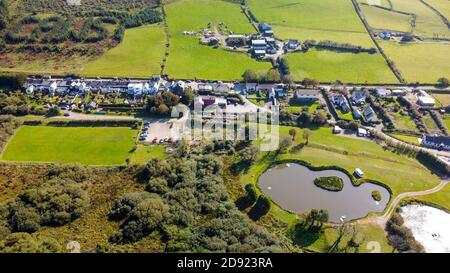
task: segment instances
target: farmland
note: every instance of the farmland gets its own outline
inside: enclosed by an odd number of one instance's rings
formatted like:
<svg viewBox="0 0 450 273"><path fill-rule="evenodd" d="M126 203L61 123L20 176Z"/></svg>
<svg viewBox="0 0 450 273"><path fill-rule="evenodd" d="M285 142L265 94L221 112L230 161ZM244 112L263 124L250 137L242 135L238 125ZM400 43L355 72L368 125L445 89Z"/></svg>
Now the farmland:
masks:
<svg viewBox="0 0 450 273"><path fill-rule="evenodd" d="M419 43L401 44L385 41L380 41L380 44L391 59L393 60L407 82L414 82L435 83L439 77L449 77L450 73L450 45L443 43Z"/></svg>
<svg viewBox="0 0 450 273"><path fill-rule="evenodd" d="M371 27L377 29L385 29L406 32L412 32L412 27L410 21L411 17L407 15L394 12L367 5L361 5L361 9L364 14L366 19Z"/></svg>
<svg viewBox="0 0 450 273"><path fill-rule="evenodd" d="M199 31L209 27L216 30L221 22L226 28L234 33L254 33L255 31L245 16L241 11L239 5L224 1L210 0L202 0L198 1L188 0L182 0L166 5L168 23L170 34L170 54L166 66L165 73L173 77L180 78L218 79L227 80L241 79L243 72L247 69L251 69L255 71L265 71L271 68L271 64L267 62L259 62L252 59L245 53L239 53L226 51L222 49L217 49L199 44L198 37L182 35L184 31Z"/></svg>
<svg viewBox="0 0 450 273"><path fill-rule="evenodd" d="M248 4L256 18L260 21L264 21L273 25L274 29L275 35L283 39L296 39L305 40L309 39L320 40L331 40L343 43L347 42L366 47L373 47L373 44L362 23L358 17L351 2L346 0L321 0L323 1L307 0L293 2L289 0L277 0L273 1L255 0L249 0Z"/></svg>
<svg viewBox="0 0 450 273"><path fill-rule="evenodd" d="M396 83L397 80L380 54L354 53L341 53L333 51L312 49L305 53L297 53L286 55L290 66L291 73L296 80L300 80L306 77L314 78L326 82L331 82L337 80L354 83L362 83L366 82L377 83Z"/></svg>
<svg viewBox="0 0 450 273"><path fill-rule="evenodd" d="M148 77L154 74L160 73L165 50L165 34L162 26L158 25L149 25L126 30L123 42L116 47L110 50L94 61L90 63L82 70L82 74L86 76L119 77L123 76L132 77Z"/></svg>
<svg viewBox="0 0 450 273"><path fill-rule="evenodd" d="M129 155L134 143L137 131L130 128L120 127L115 128L111 127L62 127L40 126L21 126L7 145L1 159L8 161L23 161L46 162L69 163L79 163L89 165L121 165L125 164L125 160Z"/></svg>
<svg viewBox="0 0 450 273"><path fill-rule="evenodd" d="M448 0L425 0L425 2L426 2L432 6L445 16L448 19L450 19L450 6L448 2Z"/></svg>

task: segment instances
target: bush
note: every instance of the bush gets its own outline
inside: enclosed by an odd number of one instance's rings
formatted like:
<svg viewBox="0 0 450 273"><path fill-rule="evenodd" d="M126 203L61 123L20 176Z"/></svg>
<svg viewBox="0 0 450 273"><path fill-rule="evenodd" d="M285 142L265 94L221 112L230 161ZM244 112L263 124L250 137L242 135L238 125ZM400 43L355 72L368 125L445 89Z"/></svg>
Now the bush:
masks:
<svg viewBox="0 0 450 273"><path fill-rule="evenodd" d="M371 195L374 200L377 201L381 201L381 193L379 191L375 190L373 191L372 191Z"/></svg>
<svg viewBox="0 0 450 273"><path fill-rule="evenodd" d="M245 189L246 193L246 197L248 201L252 204L256 201L258 196L257 197L257 192L255 187L254 184L248 183L250 184L246 184Z"/></svg>
<svg viewBox="0 0 450 273"><path fill-rule="evenodd" d="M86 211L89 206L89 198L86 192L77 184L73 182L57 180L52 180L47 182L38 188L26 190L20 193L14 201L8 204L10 228L13 232L33 232L38 230L42 226L60 226L68 223L80 217Z"/></svg>
<svg viewBox="0 0 450 273"><path fill-rule="evenodd" d="M344 185L343 179L339 177L333 176L329 177L319 177L314 179L314 183L316 186L325 190L336 192L340 191L343 189Z"/></svg>
<svg viewBox="0 0 450 273"><path fill-rule="evenodd" d="M47 238L43 237L35 238L30 235L26 233L14 233L7 236L4 240L0 240L0 253L53 253L62 252L63 250L61 246L55 239L51 238Z"/></svg>

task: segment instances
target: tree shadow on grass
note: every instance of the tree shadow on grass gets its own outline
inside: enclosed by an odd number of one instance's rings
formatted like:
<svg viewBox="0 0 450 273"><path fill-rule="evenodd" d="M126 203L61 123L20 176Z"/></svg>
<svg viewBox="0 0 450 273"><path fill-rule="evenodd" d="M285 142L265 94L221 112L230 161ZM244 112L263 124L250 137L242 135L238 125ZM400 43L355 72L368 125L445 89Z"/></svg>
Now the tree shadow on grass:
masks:
<svg viewBox="0 0 450 273"><path fill-rule="evenodd" d="M319 239L322 234L323 236L323 230L317 227L314 227L306 226L305 223L297 223L294 228L293 235L293 243L298 246L302 247L306 247L311 245Z"/></svg>
<svg viewBox="0 0 450 273"><path fill-rule="evenodd" d="M268 213L268 211L267 209L263 209L256 205L251 208L251 209L248 213L249 218L253 220L253 221L257 221L258 220L262 217Z"/></svg>

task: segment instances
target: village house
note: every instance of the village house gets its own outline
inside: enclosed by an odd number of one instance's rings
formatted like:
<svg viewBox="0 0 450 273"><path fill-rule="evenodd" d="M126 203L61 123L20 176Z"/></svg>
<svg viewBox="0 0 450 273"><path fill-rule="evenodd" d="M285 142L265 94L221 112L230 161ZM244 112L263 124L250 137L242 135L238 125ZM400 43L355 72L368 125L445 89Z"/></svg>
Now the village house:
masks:
<svg viewBox="0 0 450 273"><path fill-rule="evenodd" d="M363 108L363 117L365 122L369 123L376 124L380 122L375 112L372 108L371 106L367 106Z"/></svg>
<svg viewBox="0 0 450 273"><path fill-rule="evenodd" d="M375 96L379 98L385 98L391 95L391 91L387 89L382 88L378 88L376 89L375 90Z"/></svg>
<svg viewBox="0 0 450 273"><path fill-rule="evenodd" d="M295 99L300 102L306 102L311 103L316 101L319 100L320 95L320 91L319 90L311 89L300 89L295 92Z"/></svg>
<svg viewBox="0 0 450 273"><path fill-rule="evenodd" d="M348 103L346 97L341 94L337 95L335 95L332 97L332 101L336 107L340 109L345 113L349 112L350 111L350 107Z"/></svg>
<svg viewBox="0 0 450 273"><path fill-rule="evenodd" d="M450 150L450 137L440 136L423 135L423 136L421 140L421 145L427 147L440 150Z"/></svg>
<svg viewBox="0 0 450 273"><path fill-rule="evenodd" d="M258 26L259 31L265 36L273 36L273 32L272 28L269 24L265 23L260 23Z"/></svg>
<svg viewBox="0 0 450 273"><path fill-rule="evenodd" d="M300 45L300 41L298 40L289 40L285 45L285 49L290 50L296 50Z"/></svg>
<svg viewBox="0 0 450 273"><path fill-rule="evenodd" d="M355 105L364 105L366 102L367 95L367 91L363 89L356 89L358 90L354 90L351 95L351 100L354 106Z"/></svg>

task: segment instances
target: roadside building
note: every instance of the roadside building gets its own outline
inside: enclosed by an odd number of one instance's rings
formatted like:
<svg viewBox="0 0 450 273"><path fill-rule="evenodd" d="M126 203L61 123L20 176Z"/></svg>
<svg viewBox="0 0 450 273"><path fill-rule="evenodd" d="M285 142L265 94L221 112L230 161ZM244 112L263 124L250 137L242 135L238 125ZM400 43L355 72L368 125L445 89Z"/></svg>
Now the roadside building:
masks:
<svg viewBox="0 0 450 273"><path fill-rule="evenodd" d="M356 89L358 90L354 90L351 95L351 100L354 106L355 105L364 105L366 102L367 95L367 91L363 89Z"/></svg>
<svg viewBox="0 0 450 273"><path fill-rule="evenodd" d="M285 44L285 48L288 50L296 50L300 45L300 41L298 40L290 40Z"/></svg>
<svg viewBox="0 0 450 273"><path fill-rule="evenodd" d="M311 89L300 89L295 92L295 99L300 102L314 102L320 99L320 92L319 90Z"/></svg>
<svg viewBox="0 0 450 273"><path fill-rule="evenodd" d="M391 91L387 89L382 88L378 88L376 89L375 90L375 96L379 98L385 98L391 95Z"/></svg>
<svg viewBox="0 0 450 273"><path fill-rule="evenodd" d="M438 136L424 135L421 140L421 145L430 148L441 150L446 150L446 151L450 150L450 137L442 136Z"/></svg>
<svg viewBox="0 0 450 273"><path fill-rule="evenodd" d="M341 94L337 95L335 95L332 97L332 101L336 107L342 111L342 112L346 113L350 111L351 109L349 104L346 98Z"/></svg>
<svg viewBox="0 0 450 273"><path fill-rule="evenodd" d="M416 95L417 99L417 104L423 106L432 107L434 106L436 102L435 102L434 98L432 98L429 94L422 90L419 90Z"/></svg>

